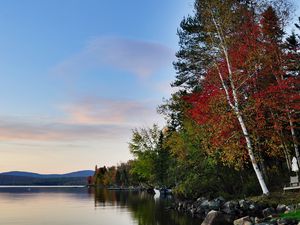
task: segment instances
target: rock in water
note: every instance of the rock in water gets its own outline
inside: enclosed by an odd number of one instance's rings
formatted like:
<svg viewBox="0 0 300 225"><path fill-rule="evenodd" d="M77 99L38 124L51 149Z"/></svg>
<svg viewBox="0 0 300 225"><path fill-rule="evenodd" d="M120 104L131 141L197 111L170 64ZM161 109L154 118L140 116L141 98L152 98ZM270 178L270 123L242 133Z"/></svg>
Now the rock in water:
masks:
<svg viewBox="0 0 300 225"><path fill-rule="evenodd" d="M243 217L238 219L234 221L234 225L252 225L253 223L251 221L249 216L245 216L247 217Z"/></svg>
<svg viewBox="0 0 300 225"><path fill-rule="evenodd" d="M225 217L221 212L212 210L212 211L209 212L205 218L201 225L229 225L230 223L228 221L227 222Z"/></svg>

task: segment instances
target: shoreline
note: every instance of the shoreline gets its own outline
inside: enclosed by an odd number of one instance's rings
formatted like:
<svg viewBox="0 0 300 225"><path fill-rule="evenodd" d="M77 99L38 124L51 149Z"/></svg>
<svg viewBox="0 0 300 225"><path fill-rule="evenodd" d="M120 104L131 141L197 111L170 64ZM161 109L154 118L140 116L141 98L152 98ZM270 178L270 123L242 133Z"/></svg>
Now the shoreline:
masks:
<svg viewBox="0 0 300 225"><path fill-rule="evenodd" d="M86 187L86 185L0 185L0 188L82 188Z"/></svg>
<svg viewBox="0 0 300 225"><path fill-rule="evenodd" d="M300 204L298 203L285 204L278 201L276 204L272 197L262 197L256 201L250 199L226 200L222 197L218 197L210 200L203 197L201 197L196 200L183 200L175 199L171 209L181 213L187 214L193 217L199 218L203 220L202 225L278 225L300 225L300 218L288 218L288 214L294 212L300 208Z"/></svg>

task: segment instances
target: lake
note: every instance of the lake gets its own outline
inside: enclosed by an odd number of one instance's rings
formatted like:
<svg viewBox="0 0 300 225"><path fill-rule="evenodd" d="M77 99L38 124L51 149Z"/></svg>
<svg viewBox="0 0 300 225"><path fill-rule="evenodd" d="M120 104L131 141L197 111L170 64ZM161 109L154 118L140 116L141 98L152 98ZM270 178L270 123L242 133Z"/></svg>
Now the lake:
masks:
<svg viewBox="0 0 300 225"><path fill-rule="evenodd" d="M154 197L145 193L121 191L111 191L104 189L91 189L79 187L53 187L49 188L45 187L0 187L0 224L7 225L197 225L201 224L201 221L178 213L172 210L167 210L166 208L172 200L164 198Z"/></svg>

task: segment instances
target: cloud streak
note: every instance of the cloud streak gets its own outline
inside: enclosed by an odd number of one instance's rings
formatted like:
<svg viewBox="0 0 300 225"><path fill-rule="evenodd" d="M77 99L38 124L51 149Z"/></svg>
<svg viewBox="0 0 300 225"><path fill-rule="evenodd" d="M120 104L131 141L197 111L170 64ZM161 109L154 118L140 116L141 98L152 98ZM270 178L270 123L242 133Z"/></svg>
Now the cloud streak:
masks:
<svg viewBox="0 0 300 225"><path fill-rule="evenodd" d="M101 38L95 38L88 42L82 50L59 64L54 68L53 73L60 75L72 75L80 73L92 68L101 68L104 66L115 68L129 72L140 77L145 77L153 75L156 72L171 65L174 59L175 51L161 44L157 43L113 37L109 38L99 37Z"/></svg>
<svg viewBox="0 0 300 225"><path fill-rule="evenodd" d="M159 118L154 109L148 103L126 100L116 100L93 97L87 97L78 102L60 107L63 112L64 116L57 119L47 119L43 120L39 119L13 117L5 118L0 116L0 140L5 141L23 140L40 141L65 141L76 140L80 141L89 140L113 140L126 137L127 139L130 134L131 129L142 124L152 123Z"/></svg>
<svg viewBox="0 0 300 225"><path fill-rule="evenodd" d="M145 101L142 104L142 102L130 100L110 99L95 97L87 97L77 102L77 103L65 106L63 108L65 112L68 116L70 123L83 124L103 124L120 125L124 125L137 126L141 122L148 122L152 121L156 117L157 119L155 108L157 104Z"/></svg>
<svg viewBox="0 0 300 225"><path fill-rule="evenodd" d="M38 123L28 123L20 121L11 122L7 121L1 121L0 130L0 140L5 141L21 140L44 141L59 141L82 140L105 139L117 138L121 137L124 133L128 133L129 127L120 126L112 125L83 125L63 123L52 122Z"/></svg>

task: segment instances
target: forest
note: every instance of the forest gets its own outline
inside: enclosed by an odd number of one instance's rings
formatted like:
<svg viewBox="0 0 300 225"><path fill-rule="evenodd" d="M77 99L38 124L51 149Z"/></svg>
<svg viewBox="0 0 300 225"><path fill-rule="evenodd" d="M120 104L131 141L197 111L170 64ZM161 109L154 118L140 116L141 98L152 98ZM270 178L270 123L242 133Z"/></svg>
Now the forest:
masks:
<svg viewBox="0 0 300 225"><path fill-rule="evenodd" d="M137 128L133 130L129 148L135 159L115 167L105 168L95 175L97 182L109 186L130 186L165 187L170 188L179 196L186 198L195 198L199 196L245 196L261 194L267 195L271 192L281 190L285 184L289 184L289 177L295 173L292 169L292 160L295 156L299 166L300 158L299 154L300 74L300 18L293 14L293 7L288 1L282 0L265 1L257 0L196 0L194 6L194 14L188 16L183 19L177 32L179 39L179 49L176 54L176 60L173 64L176 71L175 78L171 85L174 89L172 96L164 100L157 110L165 119L166 123L163 128L155 124L151 127ZM298 23L290 24L296 17Z"/></svg>

